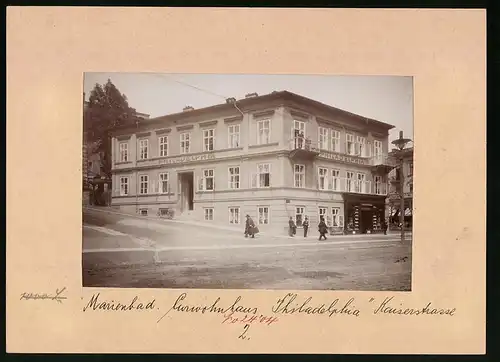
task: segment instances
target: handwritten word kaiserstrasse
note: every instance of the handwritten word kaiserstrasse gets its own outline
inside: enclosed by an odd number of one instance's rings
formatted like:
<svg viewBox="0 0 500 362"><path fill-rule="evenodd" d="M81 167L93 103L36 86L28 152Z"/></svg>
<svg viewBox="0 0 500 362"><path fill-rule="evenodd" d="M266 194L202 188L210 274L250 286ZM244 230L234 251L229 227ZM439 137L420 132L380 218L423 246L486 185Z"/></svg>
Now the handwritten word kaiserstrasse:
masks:
<svg viewBox="0 0 500 362"><path fill-rule="evenodd" d="M309 305L313 297L308 298L301 303L294 302L297 297L297 294L289 293L286 296L278 300L276 304L272 307L272 311L277 314L279 313L284 314L321 314L319 315L327 314L330 318L334 315L345 315L359 317L360 311L353 306L354 298L349 299L348 301L342 304L337 298L328 305L324 304L313 306Z"/></svg>
<svg viewBox="0 0 500 362"><path fill-rule="evenodd" d="M66 289L66 287L65 287L61 289L56 289L56 291L54 294L42 293L43 294L35 293L25 292L21 294L20 300L51 300L59 302L57 303L62 303L62 301L67 299L67 297L61 295Z"/></svg>
<svg viewBox="0 0 500 362"><path fill-rule="evenodd" d="M120 311L143 310L151 310L155 309L155 298L147 302L140 302L138 297L136 296L130 301L126 303L115 302L114 300L106 301L99 301L100 293L96 293L98 294L94 294L83 309L84 313L89 307L92 310L107 310Z"/></svg>
<svg viewBox="0 0 500 362"><path fill-rule="evenodd" d="M192 305L184 304L183 301L187 298L187 293L182 293L175 301L171 308L157 321L159 322L171 311L191 313L198 313L202 314L207 313L227 314L229 312L251 314L257 314L258 310L256 307L246 307L240 304L241 296L238 296L234 302L230 306L226 307L220 306L220 302L221 298L219 297L212 303L204 305Z"/></svg>
<svg viewBox="0 0 500 362"><path fill-rule="evenodd" d="M405 315L416 315L414 316L423 315L442 315L455 316L456 308L436 308L432 307L432 303L428 302L426 306L421 308L405 308L395 307L391 305L394 297L387 298L387 296L374 311L373 314L382 314Z"/></svg>

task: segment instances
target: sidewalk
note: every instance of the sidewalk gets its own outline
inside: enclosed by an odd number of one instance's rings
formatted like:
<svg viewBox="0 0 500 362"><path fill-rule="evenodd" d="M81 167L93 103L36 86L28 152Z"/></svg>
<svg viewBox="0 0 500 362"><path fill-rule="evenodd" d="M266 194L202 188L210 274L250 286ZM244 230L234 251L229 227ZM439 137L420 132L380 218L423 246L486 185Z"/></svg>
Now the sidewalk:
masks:
<svg viewBox="0 0 500 362"><path fill-rule="evenodd" d="M190 225L195 226L204 227L237 233L239 235L243 236L243 227L234 227L197 221L187 220L183 220L167 219L156 216L142 216L135 213L129 213L104 207L97 207L85 206L84 209L91 211L99 212L130 217L143 220L149 220L166 223ZM391 239L399 237L400 233L399 231L388 231L387 235L381 234L364 234L332 235L327 236L328 240L341 240L364 239L385 240L389 238ZM257 240L260 237L269 237L280 238L297 241L296 242L307 240L308 241L318 241L319 236L318 233L313 231L305 238L299 233L293 237L291 237L285 234L268 232L261 232L255 236ZM412 233L410 232L405 232L406 237L411 239Z"/></svg>

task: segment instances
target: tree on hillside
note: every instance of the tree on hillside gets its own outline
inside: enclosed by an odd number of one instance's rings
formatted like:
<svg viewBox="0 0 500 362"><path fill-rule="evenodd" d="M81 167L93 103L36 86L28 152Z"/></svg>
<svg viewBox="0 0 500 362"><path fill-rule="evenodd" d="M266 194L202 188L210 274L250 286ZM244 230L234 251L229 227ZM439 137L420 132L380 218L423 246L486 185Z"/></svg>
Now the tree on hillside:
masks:
<svg viewBox="0 0 500 362"><path fill-rule="evenodd" d="M84 112L84 132L88 142L95 143L96 146L95 151L100 153L102 157L102 170L109 178L111 175L111 144L110 131L119 126L132 125L138 120L134 109L129 106L126 96L120 92L116 86L109 79L105 85L96 84L90 93L88 102Z"/></svg>

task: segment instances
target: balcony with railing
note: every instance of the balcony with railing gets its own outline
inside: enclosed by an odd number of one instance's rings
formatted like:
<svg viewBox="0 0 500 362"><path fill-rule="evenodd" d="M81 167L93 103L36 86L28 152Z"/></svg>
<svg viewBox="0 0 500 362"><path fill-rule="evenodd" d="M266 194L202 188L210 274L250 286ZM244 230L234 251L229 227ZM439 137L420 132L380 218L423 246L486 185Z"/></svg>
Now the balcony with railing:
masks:
<svg viewBox="0 0 500 362"><path fill-rule="evenodd" d="M386 196L388 192L388 183L357 180L339 177L339 178L322 179L322 178L318 180L318 190L323 191L343 192L360 194L377 195Z"/></svg>
<svg viewBox="0 0 500 362"><path fill-rule="evenodd" d="M320 154L320 150L319 146L317 142L313 142L309 139L305 137L300 136L296 136L289 140L289 152L290 150L289 157L291 158L295 158L310 159L314 158Z"/></svg>
<svg viewBox="0 0 500 362"><path fill-rule="evenodd" d="M391 170L397 166L397 161L394 157L387 155L377 155L370 158L370 165L371 165L374 172L377 173L386 174L391 171Z"/></svg>

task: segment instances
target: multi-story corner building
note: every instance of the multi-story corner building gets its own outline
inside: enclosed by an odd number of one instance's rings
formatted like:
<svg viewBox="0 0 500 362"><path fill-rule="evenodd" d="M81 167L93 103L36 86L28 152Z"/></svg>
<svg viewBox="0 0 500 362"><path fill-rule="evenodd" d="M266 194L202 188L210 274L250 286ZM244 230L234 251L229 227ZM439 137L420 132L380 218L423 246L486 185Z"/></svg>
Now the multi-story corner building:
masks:
<svg viewBox="0 0 500 362"><path fill-rule="evenodd" d="M387 212L390 219L390 224L395 226L399 224L399 213L404 212L405 228L412 228L413 192L413 147L402 150L401 156L396 156L396 152L390 152L390 156L395 159L402 156L403 158L403 163L402 170L398 167L390 171L388 175L388 181L389 187L387 208ZM404 178L404 184L403 188L404 200L404 210L401 210L400 181L402 175Z"/></svg>
<svg viewBox="0 0 500 362"><path fill-rule="evenodd" d="M253 93L240 100L228 99L226 103L200 109L186 108L181 112L147 120L131 128L117 129L113 135L113 190L112 205L121 209L142 214L167 215L172 209L177 217L230 225L245 224L245 215L249 214L262 230L275 229L284 231L291 216L299 227L307 215L314 230L320 216L324 216L328 224L340 232L374 232L380 230L380 222L384 216L387 191L387 174L395 166L388 154L388 132L394 126L338 109L287 91L259 96Z"/></svg>

